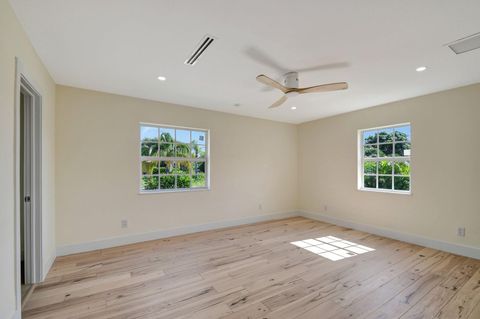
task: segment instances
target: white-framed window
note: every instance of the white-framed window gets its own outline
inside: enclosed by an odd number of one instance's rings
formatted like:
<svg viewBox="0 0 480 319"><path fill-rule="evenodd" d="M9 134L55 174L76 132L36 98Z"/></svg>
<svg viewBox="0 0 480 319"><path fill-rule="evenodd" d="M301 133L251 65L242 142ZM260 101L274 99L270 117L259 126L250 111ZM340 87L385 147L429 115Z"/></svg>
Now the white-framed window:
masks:
<svg viewBox="0 0 480 319"><path fill-rule="evenodd" d="M140 123L140 193L150 193L183 191L209 189L209 131L204 129L171 126L165 125L146 124Z"/></svg>
<svg viewBox="0 0 480 319"><path fill-rule="evenodd" d="M359 153L358 178L358 189L372 191L410 194L411 190L411 127L410 123L402 124L359 130L358 135L358 149Z"/></svg>

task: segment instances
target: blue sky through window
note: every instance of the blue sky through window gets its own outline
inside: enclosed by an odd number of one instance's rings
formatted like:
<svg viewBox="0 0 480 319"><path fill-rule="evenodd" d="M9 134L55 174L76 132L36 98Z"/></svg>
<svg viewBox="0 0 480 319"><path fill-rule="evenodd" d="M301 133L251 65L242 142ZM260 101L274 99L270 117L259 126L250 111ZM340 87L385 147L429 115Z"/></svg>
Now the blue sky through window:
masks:
<svg viewBox="0 0 480 319"><path fill-rule="evenodd" d="M203 145L205 144L205 132L199 131L192 131L192 142L195 142L196 144Z"/></svg>
<svg viewBox="0 0 480 319"><path fill-rule="evenodd" d="M141 138L142 140L147 139L157 139L158 137L158 128L154 127L145 126L141 126Z"/></svg>
<svg viewBox="0 0 480 319"><path fill-rule="evenodd" d="M182 143L190 143L190 131L188 130L181 130L177 129L176 132L176 141Z"/></svg>

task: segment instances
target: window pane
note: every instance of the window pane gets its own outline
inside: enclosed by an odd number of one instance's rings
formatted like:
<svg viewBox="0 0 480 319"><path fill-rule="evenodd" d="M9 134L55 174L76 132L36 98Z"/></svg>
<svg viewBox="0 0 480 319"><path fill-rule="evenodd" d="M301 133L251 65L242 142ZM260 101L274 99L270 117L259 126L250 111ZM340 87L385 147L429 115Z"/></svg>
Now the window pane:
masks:
<svg viewBox="0 0 480 319"><path fill-rule="evenodd" d="M142 176L141 190L154 190L158 189L159 183L159 177L157 176L144 176L143 178Z"/></svg>
<svg viewBox="0 0 480 319"><path fill-rule="evenodd" d="M367 174L376 174L377 172L377 163L372 161L368 161L364 162L364 173Z"/></svg>
<svg viewBox="0 0 480 319"><path fill-rule="evenodd" d="M378 188L381 189L392 189L392 177L390 176L379 176L378 179Z"/></svg>
<svg viewBox="0 0 480 319"><path fill-rule="evenodd" d="M176 132L176 142L183 143L190 143L190 131L188 130L183 130L177 129Z"/></svg>
<svg viewBox="0 0 480 319"><path fill-rule="evenodd" d="M160 189L171 189L175 188L175 176L160 176Z"/></svg>
<svg viewBox="0 0 480 319"><path fill-rule="evenodd" d="M392 163L387 161L382 161L378 162L378 174L392 174Z"/></svg>
<svg viewBox="0 0 480 319"><path fill-rule="evenodd" d="M367 145L369 146L364 146L364 157L369 158L367 157L374 158L372 157L377 157L377 145Z"/></svg>
<svg viewBox="0 0 480 319"><path fill-rule="evenodd" d="M378 134L379 142L380 143L384 143L393 142L393 129L391 128L387 128L385 129L381 129Z"/></svg>
<svg viewBox="0 0 480 319"><path fill-rule="evenodd" d="M206 149L205 146L193 145L192 146L191 153L193 158L205 158Z"/></svg>
<svg viewBox="0 0 480 319"><path fill-rule="evenodd" d="M158 174L158 168L159 162L157 161L142 161L142 174L145 175L153 175Z"/></svg>
<svg viewBox="0 0 480 319"><path fill-rule="evenodd" d="M160 164L160 174L172 174L174 169L174 162L172 161L161 161Z"/></svg>
<svg viewBox="0 0 480 319"><path fill-rule="evenodd" d="M394 129L395 131L395 141L401 141L410 142L411 133L410 130L410 126L408 125L406 126L398 127Z"/></svg>
<svg viewBox="0 0 480 319"><path fill-rule="evenodd" d="M394 174L399 175L409 176L410 174L410 163L409 161L405 161L403 162L395 162L394 165Z"/></svg>
<svg viewBox="0 0 480 319"><path fill-rule="evenodd" d="M144 142L158 142L158 128L154 127L146 126L141 126L141 141Z"/></svg>
<svg viewBox="0 0 480 319"><path fill-rule="evenodd" d="M391 157L393 154L393 144L383 144L379 145L379 157Z"/></svg>
<svg viewBox="0 0 480 319"><path fill-rule="evenodd" d="M205 132L201 131L192 131L192 143L194 143L200 145L205 145L206 139Z"/></svg>
<svg viewBox="0 0 480 319"><path fill-rule="evenodd" d="M175 130L172 128L160 128L160 142L167 142L172 143L174 142L174 138Z"/></svg>
<svg viewBox="0 0 480 319"><path fill-rule="evenodd" d="M400 190L409 191L410 189L410 179L409 177L405 177L395 176L394 179L394 186L395 190Z"/></svg>
<svg viewBox="0 0 480 319"><path fill-rule="evenodd" d="M191 184L191 177L188 175L178 175L177 178L177 188L190 188Z"/></svg>
<svg viewBox="0 0 480 319"><path fill-rule="evenodd" d="M198 174L192 176L192 187L206 187L206 179L205 174Z"/></svg>
<svg viewBox="0 0 480 319"><path fill-rule="evenodd" d="M192 166L193 174L204 173L205 173L205 162L195 162L191 164L193 165Z"/></svg>
<svg viewBox="0 0 480 319"><path fill-rule="evenodd" d="M158 156L158 143L142 143L141 146L141 156Z"/></svg>
<svg viewBox="0 0 480 319"><path fill-rule="evenodd" d="M163 144L160 144L160 156L163 157L174 157L175 155L174 149L175 150L174 144L165 143L161 143Z"/></svg>
<svg viewBox="0 0 480 319"><path fill-rule="evenodd" d="M176 147L176 156L179 157L190 157L190 150L191 152L190 144L177 144Z"/></svg>
<svg viewBox="0 0 480 319"><path fill-rule="evenodd" d="M367 188L376 188L376 176L364 176L364 187Z"/></svg>
<svg viewBox="0 0 480 319"><path fill-rule="evenodd" d="M364 144L373 144L377 143L377 131L365 131L363 134L363 138Z"/></svg>
<svg viewBox="0 0 480 319"><path fill-rule="evenodd" d="M192 167L192 163L189 161L178 161L176 164L175 173L178 174L190 174L191 172Z"/></svg>
<svg viewBox="0 0 480 319"><path fill-rule="evenodd" d="M395 156L409 156L411 155L411 151L410 147L411 147L410 143L396 143L395 146Z"/></svg>

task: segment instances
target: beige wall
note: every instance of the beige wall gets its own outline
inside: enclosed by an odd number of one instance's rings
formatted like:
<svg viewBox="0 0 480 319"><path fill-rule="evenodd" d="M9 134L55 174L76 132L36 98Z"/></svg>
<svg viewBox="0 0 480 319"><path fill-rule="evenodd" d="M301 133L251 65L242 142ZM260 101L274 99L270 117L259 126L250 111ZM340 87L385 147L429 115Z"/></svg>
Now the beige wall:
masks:
<svg viewBox="0 0 480 319"><path fill-rule="evenodd" d="M66 87L57 86L57 141L56 175L57 189L57 246L95 241L103 239L200 224L253 217L265 214L294 211L297 207L297 128L293 125L139 99ZM139 122L145 122L210 129L211 153L211 191L138 195L139 175ZM120 224L123 217L129 220L129 228L121 229ZM259 210L258 204L262 204L263 209Z"/></svg>
<svg viewBox="0 0 480 319"><path fill-rule="evenodd" d="M480 247L480 235L475 225L480 225L479 172L476 167L480 160L480 143L476 140L477 122L480 117L480 85L474 85L302 124L297 126L156 102L66 87L57 87L57 221L57 246L85 243L109 238L273 213L301 210L447 242ZM212 190L207 192L138 195L138 122L149 122L211 129ZM357 129L411 122L413 139L412 171L412 196L357 191ZM467 226L467 237L461 238L456 236L457 226ZM121 229L119 221L124 218L129 219L129 229ZM261 202L263 210L257 208Z"/></svg>
<svg viewBox="0 0 480 319"><path fill-rule="evenodd" d="M0 266L0 318L11 318L15 310L15 302L14 215L14 105L15 75L15 56L19 57L29 77L43 96L43 188L43 233L44 269L54 256L55 252L55 240L54 171L54 119L55 85L46 69L38 58L7 0L0 0L0 178L0 255L2 259Z"/></svg>
<svg viewBox="0 0 480 319"><path fill-rule="evenodd" d="M480 84L451 90L306 123L299 126L299 201L301 210L326 215L345 220L427 237L454 243L480 247L480 124ZM357 191L357 130L411 121L412 129L412 195L404 195ZM456 237L457 226L466 226L466 238Z"/></svg>

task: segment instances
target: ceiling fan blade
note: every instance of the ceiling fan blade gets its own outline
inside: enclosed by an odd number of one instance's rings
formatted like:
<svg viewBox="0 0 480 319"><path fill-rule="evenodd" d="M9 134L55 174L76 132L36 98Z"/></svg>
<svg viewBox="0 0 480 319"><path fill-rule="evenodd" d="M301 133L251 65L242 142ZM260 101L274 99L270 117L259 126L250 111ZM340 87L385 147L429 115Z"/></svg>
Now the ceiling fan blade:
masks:
<svg viewBox="0 0 480 319"><path fill-rule="evenodd" d="M274 108L278 107L284 103L287 99L287 95L283 95L283 96L269 107L270 108Z"/></svg>
<svg viewBox="0 0 480 319"><path fill-rule="evenodd" d="M348 88L348 83L344 82L341 82L337 83L333 83L320 85L304 88L300 88L296 90L294 90L301 94L307 93L326 92L331 91L344 90Z"/></svg>
<svg viewBox="0 0 480 319"><path fill-rule="evenodd" d="M259 75L256 77L257 81L258 81L264 84L280 90L285 93L288 89L279 83L263 74L261 75Z"/></svg>
<svg viewBox="0 0 480 319"><path fill-rule="evenodd" d="M281 74L287 73L290 70L284 67L270 56L266 53L255 47L250 47L245 50L245 54L249 57L256 62L275 70L276 71Z"/></svg>

